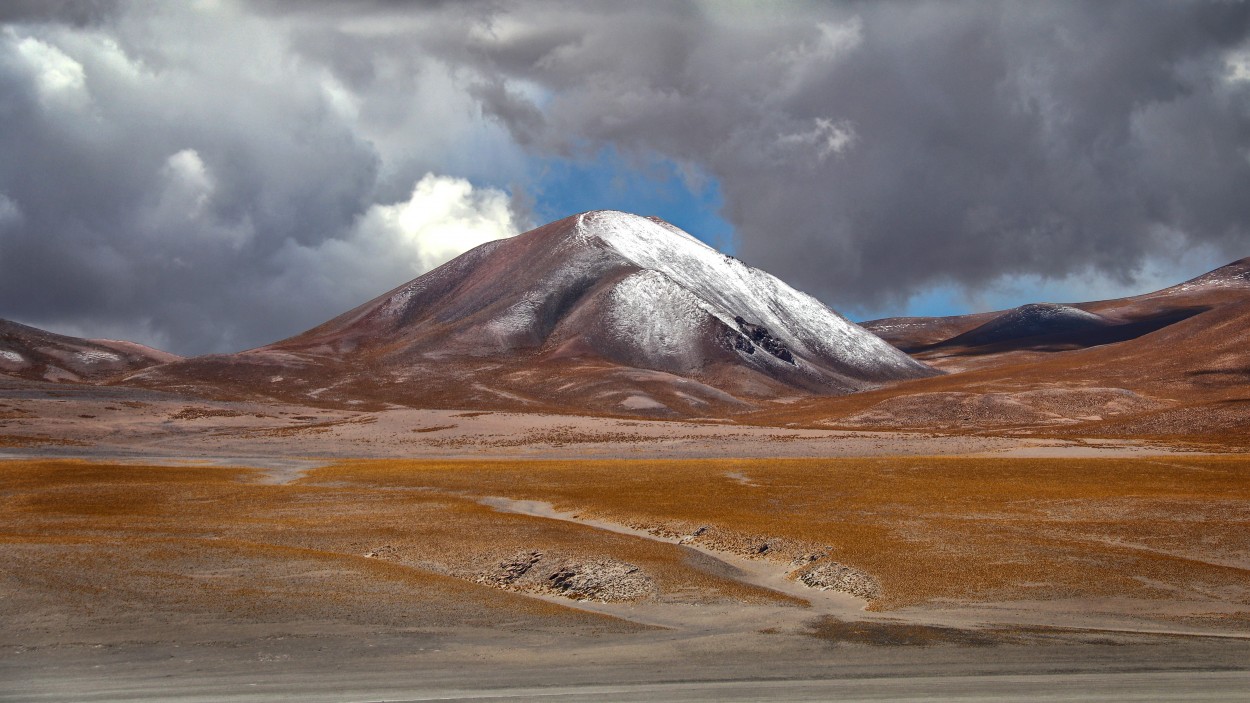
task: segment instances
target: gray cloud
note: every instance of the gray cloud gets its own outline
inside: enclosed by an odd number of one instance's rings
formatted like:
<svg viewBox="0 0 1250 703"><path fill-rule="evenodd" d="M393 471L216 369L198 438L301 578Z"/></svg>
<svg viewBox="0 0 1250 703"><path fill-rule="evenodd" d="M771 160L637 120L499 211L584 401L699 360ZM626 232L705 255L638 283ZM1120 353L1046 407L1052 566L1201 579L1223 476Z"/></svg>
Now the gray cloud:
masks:
<svg viewBox="0 0 1250 703"><path fill-rule="evenodd" d="M468 53L496 83L481 95L484 105L521 140L558 154L586 144L655 152L696 165L720 182L742 257L832 301L869 306L896 303L929 286L952 282L975 288L1012 275L1064 276L1093 271L1129 282L1147 261L1193 247L1210 247L1218 257L1250 255L1250 84L1235 55L1250 48L1250 5L1222 3L942 3L852 3L778 15L767 9L708 4L677 18L644 10L606 20L556 4L506 15L506 30L486 39L467 38ZM510 84L536 86L551 96L540 116L518 99ZM580 27L571 40L551 27Z"/></svg>
<svg viewBox="0 0 1250 703"><path fill-rule="evenodd" d="M462 200L502 231L523 223L527 156L586 157L609 145L641 164L667 157L691 176L718 181L741 257L838 306L885 307L940 283L980 288L1013 276L1103 276L1128 283L1142 268L1196 249L1231 259L1250 250L1250 6L1243 3L876 3L756 5L743 3L395 2L332 3L267 1L196 7L179 3L5 3L0 14L0 315L65 330L132 336L182 352L230 350L263 343L303 330L422 270L427 240L378 231L376 218L413 201L414 186L430 173L471 179L479 189ZM520 183L511 221L499 214L497 186Z"/></svg>
<svg viewBox="0 0 1250 703"><path fill-rule="evenodd" d="M411 51L377 55L361 50L359 59L383 79L375 85L348 86L332 62L306 58L294 47L306 29L297 23L251 17L233 7L199 14L173 3L130 8L99 28L44 22L0 28L0 316L74 332L128 336L181 352L232 351L300 332L425 270L432 259L422 236L382 236L377 226L363 229L375 207L408 203L418 181L453 164L474 145L502 139L503 131L477 118L474 103L439 64Z"/></svg>
<svg viewBox="0 0 1250 703"><path fill-rule="evenodd" d="M0 7L0 23L21 22L60 22L78 26L82 26L99 23L113 15L119 6L119 0L6 0Z"/></svg>

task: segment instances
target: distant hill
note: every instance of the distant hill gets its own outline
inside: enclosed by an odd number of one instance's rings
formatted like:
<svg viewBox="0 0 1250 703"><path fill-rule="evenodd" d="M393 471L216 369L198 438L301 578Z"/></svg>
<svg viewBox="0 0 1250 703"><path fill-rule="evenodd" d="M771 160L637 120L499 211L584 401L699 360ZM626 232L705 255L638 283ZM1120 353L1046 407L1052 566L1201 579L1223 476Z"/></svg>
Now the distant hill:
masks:
<svg viewBox="0 0 1250 703"><path fill-rule="evenodd" d="M154 349L133 342L79 338L57 334L29 326L0 319L0 374L27 379L57 382L99 382L155 365L180 360L179 356Z"/></svg>
<svg viewBox="0 0 1250 703"><path fill-rule="evenodd" d="M1186 282L1147 294L1119 299L1065 304L1043 303L1030 304L1009 310L960 316L889 318L864 322L862 326L915 357L945 368L961 368L968 357L989 357L1010 352L1035 351L1064 351L1126 341L1154 332L1193 316L1242 299L1250 289L1250 260L1249 256ZM977 364L991 363L991 358L979 358Z"/></svg>
<svg viewBox="0 0 1250 703"><path fill-rule="evenodd" d="M1000 312L945 318L892 318L863 325L949 374L942 377L911 381L841 399L812 399L765 410L751 417L757 422L966 432L1009 431L1015 434L1122 437L1205 440L1250 446L1250 261L1247 257L1181 284L1150 293L1126 298L1065 305L1037 304Z"/></svg>

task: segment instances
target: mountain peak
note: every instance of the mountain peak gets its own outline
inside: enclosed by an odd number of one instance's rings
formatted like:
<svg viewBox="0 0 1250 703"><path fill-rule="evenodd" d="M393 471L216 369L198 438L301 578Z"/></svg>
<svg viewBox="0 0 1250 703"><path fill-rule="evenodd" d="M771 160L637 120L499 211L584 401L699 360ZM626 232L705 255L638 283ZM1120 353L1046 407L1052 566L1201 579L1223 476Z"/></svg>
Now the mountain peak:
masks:
<svg viewBox="0 0 1250 703"><path fill-rule="evenodd" d="M577 216L575 227L584 237L598 239L638 268L658 272L698 298L702 309L730 329L741 330L745 325L766 330L770 338L803 356L847 359L851 365L885 365L900 371L916 371L922 368L906 356L899 354L876 336L869 334L809 295L799 292L775 277L720 252L671 224L617 211L598 211Z"/></svg>
<svg viewBox="0 0 1250 703"><path fill-rule="evenodd" d="M429 397L432 385L446 386L446 396L483 402L550 403L613 411L643 406L678 414L700 414L715 406L750 404L748 399L800 392L847 393L890 381L931 375L936 372L780 280L720 252L665 221L613 210L595 210L568 217L515 237L485 244L402 286L301 335L240 356L254 366L281 365L270 377L291 378L298 372L290 364L347 366L338 373L376 385L389 397Z"/></svg>
<svg viewBox="0 0 1250 703"><path fill-rule="evenodd" d="M594 210L575 215L575 230L579 236L586 238L597 238L611 245L628 241L660 244L678 239L700 247L715 251L709 246L683 230L655 216L643 216L616 210Z"/></svg>

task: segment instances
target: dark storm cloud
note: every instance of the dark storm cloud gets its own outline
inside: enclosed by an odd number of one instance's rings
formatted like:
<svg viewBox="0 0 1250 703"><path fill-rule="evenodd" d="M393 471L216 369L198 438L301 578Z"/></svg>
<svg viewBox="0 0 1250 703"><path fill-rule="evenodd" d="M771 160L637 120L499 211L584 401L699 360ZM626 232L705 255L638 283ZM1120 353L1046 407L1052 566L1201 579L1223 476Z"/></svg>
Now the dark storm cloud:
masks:
<svg viewBox="0 0 1250 703"><path fill-rule="evenodd" d="M476 109L440 68L407 48L387 56L359 46L355 59L378 79L351 86L341 62L303 55L298 42L316 29L252 17L232 6L200 13L175 3L131 5L100 28L43 21L0 28L0 316L69 332L137 338L181 352L230 351L264 343L304 330L427 269L434 230L396 221L420 179L449 161L438 153L482 140L460 124ZM506 225L490 197L432 187L450 180L433 180L421 207L448 207L448 221L472 219L457 206L481 206Z"/></svg>
<svg viewBox="0 0 1250 703"><path fill-rule="evenodd" d="M1242 3L858 3L304 2L262 0L252 3L0 3L0 316L84 333L135 336L185 352L240 349L303 330L426 268L448 244L417 212L504 232L515 223L500 209L498 188L525 177L527 156L591 157L607 147L641 165L669 158L696 184L707 177L718 182L741 257L838 306L894 304L933 285L951 282L977 288L1016 275L1062 276L1087 272L1128 281L1142 265L1202 246L1230 259L1250 252L1250 5Z"/></svg>
<svg viewBox="0 0 1250 703"><path fill-rule="evenodd" d="M366 204L377 163L371 148L333 119L317 95L296 90L267 94L267 78L251 84L234 72L243 66L220 50L213 70L192 73L170 64L156 68L122 49L111 36L54 31L6 36L0 61L0 153L0 190L13 210L10 226L0 232L0 296L9 315L38 320L57 318L72 310L70 321L143 315L180 349L239 344L241 331L266 327L267 320L248 318L258 313L282 315L282 308L264 300L251 300L276 249L288 241L319 241L343 231ZM225 29L204 27L206 34Z"/></svg>
<svg viewBox="0 0 1250 703"><path fill-rule="evenodd" d="M742 257L838 304L895 303L926 286L953 281L973 288L1016 273L1056 277L1092 270L1127 281L1149 259L1205 245L1228 257L1250 255L1250 81L1234 79L1236 52L1247 50L1250 5L1243 3L852 3L777 14L769 8L710 4L679 18L636 7L605 20L591 12L554 4L500 15L496 36L466 42L466 61L478 61L497 81L480 93L483 104L521 139L561 153L578 145L654 151L704 170L720 181ZM549 94L541 113L518 99L501 75ZM571 40L551 28L577 28Z"/></svg>
<svg viewBox="0 0 1250 703"><path fill-rule="evenodd" d="M117 9L120 0L5 0L0 6L0 23L17 22L63 22L79 26L97 23L112 15Z"/></svg>

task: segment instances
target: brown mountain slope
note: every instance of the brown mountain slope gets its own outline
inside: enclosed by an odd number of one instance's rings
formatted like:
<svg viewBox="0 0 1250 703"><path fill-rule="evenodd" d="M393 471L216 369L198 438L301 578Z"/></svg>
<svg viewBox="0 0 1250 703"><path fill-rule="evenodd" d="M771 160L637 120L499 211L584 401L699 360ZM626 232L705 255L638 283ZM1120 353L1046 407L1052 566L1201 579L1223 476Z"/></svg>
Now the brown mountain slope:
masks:
<svg viewBox="0 0 1250 703"><path fill-rule="evenodd" d="M240 354L197 358L135 374L131 382L214 392L262 394L304 401L342 403L391 402L430 407L462 407L669 415L722 415L747 408L761 399L808 394L841 394L936 373L776 278L719 253L668 223L618 212L598 211L567 218L513 238L484 244L429 273L296 337Z"/></svg>
<svg viewBox="0 0 1250 703"><path fill-rule="evenodd" d="M1170 314L1182 319L1124 341L1070 350L984 352L994 363L943 377L913 381L847 398L803 401L785 409L758 413L754 421L853 427L932 429L973 432L987 431L1047 435L1185 438L1250 445L1250 284L1247 259L1192 281L1159 292L1117 301L1102 301L1079 306L1107 318L1155 320Z"/></svg>
<svg viewBox="0 0 1250 703"><path fill-rule="evenodd" d="M6 320L0 320L0 374L33 380L61 382L102 382L121 375L155 365L177 361L182 357L131 342L108 340L90 340L57 334Z"/></svg>
<svg viewBox="0 0 1250 703"><path fill-rule="evenodd" d="M961 316L929 318L890 318L866 322L862 325L917 358L948 371L960 371L1006 363L1019 363L1040 354L1119 343L1147 335L1196 315L1250 298L1250 258L1245 258L1183 283L1159 291L1126 298L1061 305L1049 303L1030 304L1010 310Z"/></svg>

